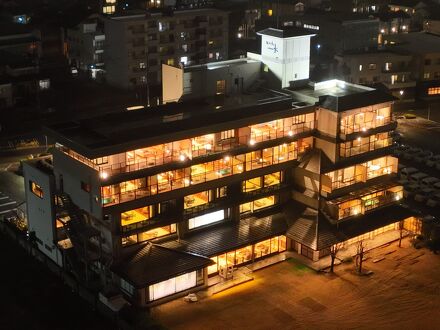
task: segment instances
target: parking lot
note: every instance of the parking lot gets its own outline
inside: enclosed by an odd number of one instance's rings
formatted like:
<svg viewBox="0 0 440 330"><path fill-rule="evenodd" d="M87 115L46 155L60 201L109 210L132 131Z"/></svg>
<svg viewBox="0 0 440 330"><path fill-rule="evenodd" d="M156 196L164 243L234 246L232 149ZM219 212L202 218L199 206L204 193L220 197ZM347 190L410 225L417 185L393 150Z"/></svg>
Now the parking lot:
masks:
<svg viewBox="0 0 440 330"><path fill-rule="evenodd" d="M414 118L409 119L399 117L397 131L392 134L395 141L396 148L394 152L399 159L399 176L398 181L404 188L405 203L423 215L431 215L436 217L440 217L440 142L440 123L429 120L418 116Z"/></svg>

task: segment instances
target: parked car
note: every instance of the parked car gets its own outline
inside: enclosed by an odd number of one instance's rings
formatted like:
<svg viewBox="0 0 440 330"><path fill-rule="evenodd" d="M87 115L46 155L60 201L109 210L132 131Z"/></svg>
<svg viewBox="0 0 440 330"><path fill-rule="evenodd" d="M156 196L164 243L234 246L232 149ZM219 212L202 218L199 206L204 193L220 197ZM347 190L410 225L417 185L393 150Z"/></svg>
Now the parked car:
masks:
<svg viewBox="0 0 440 330"><path fill-rule="evenodd" d="M404 179L409 180L410 175L414 174L419 172L419 170L413 167L404 167L400 172L400 178Z"/></svg>
<svg viewBox="0 0 440 330"><path fill-rule="evenodd" d="M433 153L430 151L426 150L417 154L414 158L415 161L419 163L424 163L429 157L433 156Z"/></svg>
<svg viewBox="0 0 440 330"><path fill-rule="evenodd" d="M437 190L430 188L426 188L422 189L415 194L414 200L418 202L426 202L431 196L437 192Z"/></svg>
<svg viewBox="0 0 440 330"><path fill-rule="evenodd" d="M421 185L421 181L429 176L428 175L428 174L421 172L416 172L418 173L414 173L409 176L409 180L418 184Z"/></svg>
<svg viewBox="0 0 440 330"><path fill-rule="evenodd" d="M434 185L439 182L440 182L440 179L436 178L437 177L432 177L428 176L428 177L422 179L420 185L424 188L434 188Z"/></svg>
<svg viewBox="0 0 440 330"><path fill-rule="evenodd" d="M434 166L438 163L440 163L440 155L432 155L432 156L425 160L425 165L429 167L436 167Z"/></svg>
<svg viewBox="0 0 440 330"><path fill-rule="evenodd" d="M403 158L407 160L414 160L414 159L419 153L423 152L423 150L419 148L411 148L407 150L403 153Z"/></svg>
<svg viewBox="0 0 440 330"><path fill-rule="evenodd" d="M433 208L435 207L439 207L440 205L440 193L435 193L434 195L430 196L426 202L426 206Z"/></svg>
<svg viewBox="0 0 440 330"><path fill-rule="evenodd" d="M416 184L417 183L413 183L404 187L404 191L403 192L404 198L410 198L414 196L417 192L421 190L421 189L420 185Z"/></svg>

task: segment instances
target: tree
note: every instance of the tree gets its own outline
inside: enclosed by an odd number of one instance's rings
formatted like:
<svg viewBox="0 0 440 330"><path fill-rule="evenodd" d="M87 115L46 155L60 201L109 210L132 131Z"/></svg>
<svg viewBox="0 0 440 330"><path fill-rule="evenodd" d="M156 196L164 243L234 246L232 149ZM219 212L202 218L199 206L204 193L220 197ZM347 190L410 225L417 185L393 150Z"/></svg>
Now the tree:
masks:
<svg viewBox="0 0 440 330"><path fill-rule="evenodd" d="M404 224L403 221L400 221L399 224L399 241L398 245L400 249L402 241L402 240L404 232L403 233L404 228Z"/></svg>
<svg viewBox="0 0 440 330"><path fill-rule="evenodd" d="M338 243L331 246L330 251L331 263L330 268L330 272L333 273L334 271L334 264L337 257L338 252L342 249L343 245L343 243Z"/></svg>
<svg viewBox="0 0 440 330"><path fill-rule="evenodd" d="M366 255L365 248L363 241L362 240L357 243L356 263L356 267L359 274L363 273L362 272L362 267L364 259L365 253Z"/></svg>

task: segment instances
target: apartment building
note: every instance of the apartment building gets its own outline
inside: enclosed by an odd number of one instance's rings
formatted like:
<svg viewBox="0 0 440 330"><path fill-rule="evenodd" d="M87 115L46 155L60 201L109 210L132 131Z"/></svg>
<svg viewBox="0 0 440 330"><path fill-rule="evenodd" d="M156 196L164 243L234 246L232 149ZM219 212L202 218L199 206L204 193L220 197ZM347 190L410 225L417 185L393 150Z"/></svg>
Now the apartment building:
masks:
<svg viewBox="0 0 440 330"><path fill-rule="evenodd" d="M398 161L392 154L391 131L397 126L392 117L393 97L378 90L335 80L309 84L303 77L285 88L262 84L273 62L279 62L287 72L277 76L281 87L286 76L295 79L295 68L289 67L293 57L308 58L309 50L302 46L312 37L307 31L262 30L263 54L250 54L248 71L243 69L247 62L220 62L217 67L207 65L198 78L218 70L217 77L231 74L250 81L243 84L243 89L227 88L227 79L206 79L207 97L183 102L174 102L142 110L107 115L81 121L69 121L49 126L46 131L56 142L52 164L29 162L24 168L28 206L29 229L39 248L61 266L89 280L100 275L103 283L116 285L128 300L142 306L156 304L183 294L206 287L219 276L224 277L244 265L250 267L259 260L291 250L316 261L329 254L332 245L343 242L346 249L361 240L370 242L385 232L388 240L398 237L398 226L414 227L416 222L409 210L399 205L403 187L394 182ZM165 84L172 83L176 72L170 70L164 80Z"/></svg>
<svg viewBox="0 0 440 330"><path fill-rule="evenodd" d="M402 53L411 54L412 58L410 64L412 78L417 81L417 94L419 98L428 100L431 99L438 99L440 96L440 37L436 35L422 32L416 32L414 33L402 34L395 36L388 36L388 43L391 49Z"/></svg>
<svg viewBox="0 0 440 330"><path fill-rule="evenodd" d="M403 102L414 101L416 90L416 81L412 77L412 71L411 67L412 57L410 54L401 54L388 51L371 51L373 52L350 53L334 56L338 62L337 69L339 76L344 80L355 84L374 85L383 84L387 91L397 99Z"/></svg>
<svg viewBox="0 0 440 330"><path fill-rule="evenodd" d="M104 21L106 36L105 60L107 76L107 81L112 85L124 88L129 88L151 86L159 86L161 81L161 64L176 65L188 65L212 62L223 60L227 57L228 49L228 12L207 8L205 9L182 10L171 12L142 13L137 15L106 17Z"/></svg>
<svg viewBox="0 0 440 330"><path fill-rule="evenodd" d="M76 25L66 30L66 39L67 56L70 65L82 70L90 73L94 79L99 73L103 73L105 69L104 62L104 50L105 36L102 25L96 15L93 15Z"/></svg>

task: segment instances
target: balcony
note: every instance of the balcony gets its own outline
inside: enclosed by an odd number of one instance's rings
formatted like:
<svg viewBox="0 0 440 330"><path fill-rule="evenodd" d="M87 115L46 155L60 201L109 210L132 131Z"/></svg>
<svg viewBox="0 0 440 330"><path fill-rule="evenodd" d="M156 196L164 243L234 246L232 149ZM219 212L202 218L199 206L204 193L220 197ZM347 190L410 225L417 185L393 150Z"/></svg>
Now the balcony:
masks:
<svg viewBox="0 0 440 330"><path fill-rule="evenodd" d="M383 132L395 130L397 127L397 121L392 121L390 116L382 120L378 120L374 122L369 125L359 125L355 125L351 127L341 127L341 132L339 136L341 140L346 141L354 140L355 138L367 136L378 133Z"/></svg>
<svg viewBox="0 0 440 330"><path fill-rule="evenodd" d="M373 210L393 204L395 204L403 198L403 187L392 183L387 183L385 184L380 184L356 191L351 194L323 203L321 210L332 223L334 223L349 219L354 217L363 215Z"/></svg>

